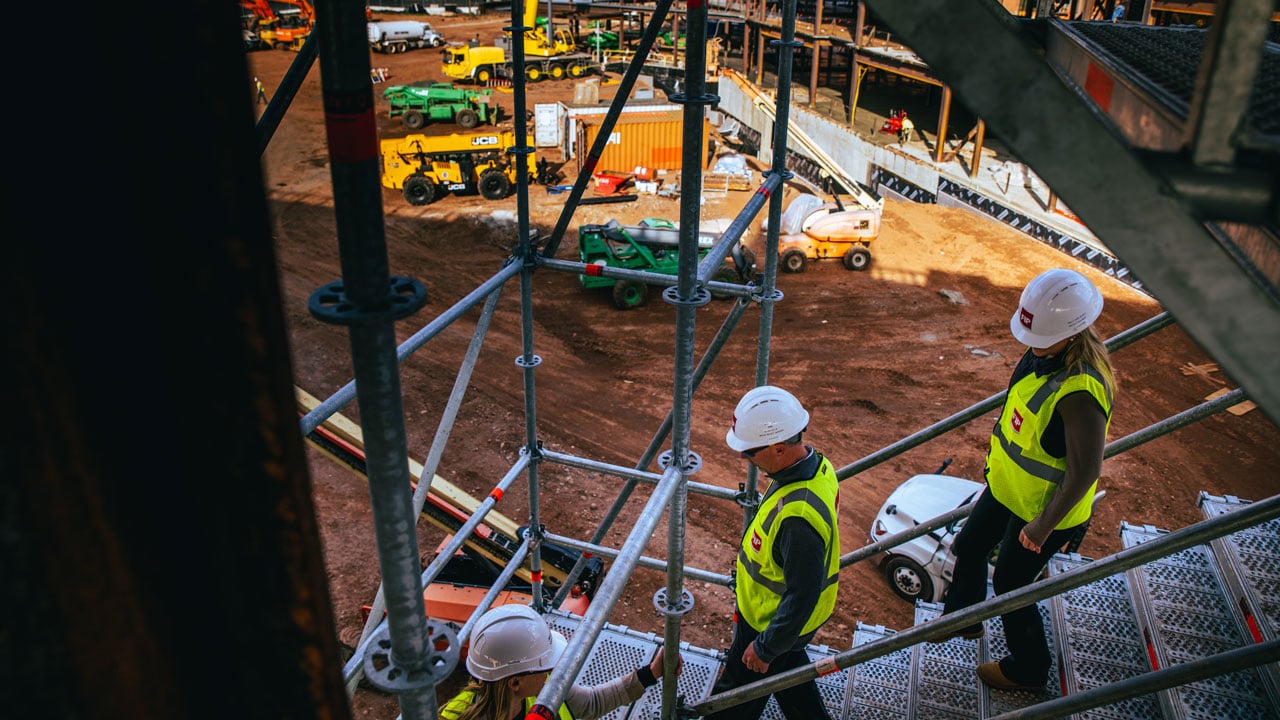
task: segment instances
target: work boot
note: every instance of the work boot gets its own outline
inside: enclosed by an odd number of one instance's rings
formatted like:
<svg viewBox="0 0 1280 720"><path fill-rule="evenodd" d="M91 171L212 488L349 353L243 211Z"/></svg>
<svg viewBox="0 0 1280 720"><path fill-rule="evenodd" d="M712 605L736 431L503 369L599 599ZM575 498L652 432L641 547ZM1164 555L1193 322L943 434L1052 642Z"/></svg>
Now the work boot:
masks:
<svg viewBox="0 0 1280 720"><path fill-rule="evenodd" d="M1009 691L1027 691L1040 692L1045 690L1046 681L1042 681L1037 684L1027 684L1010 679L1003 670L1002 662L989 662L981 664L977 669L978 676L984 683L992 688ZM1005 660L1010 660L1012 656L1006 656Z"/></svg>

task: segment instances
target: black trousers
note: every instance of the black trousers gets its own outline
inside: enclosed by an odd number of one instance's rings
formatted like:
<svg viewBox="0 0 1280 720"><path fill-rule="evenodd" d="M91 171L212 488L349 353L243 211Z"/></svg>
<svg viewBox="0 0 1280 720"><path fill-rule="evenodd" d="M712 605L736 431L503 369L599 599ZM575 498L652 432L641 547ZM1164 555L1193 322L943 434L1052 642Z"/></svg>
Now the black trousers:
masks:
<svg viewBox="0 0 1280 720"><path fill-rule="evenodd" d="M956 559L952 582L947 591L944 614L960 610L983 601L987 596L988 556L995 547L1000 547L991 581L995 593L999 595L1028 585L1034 581L1053 555L1078 534L1079 527L1054 530L1037 554L1025 549L1017 538L1026 523L995 499L987 488L983 493L951 547ZM1009 612L1001 616L1010 655L1001 661L1001 668L1008 679L1027 684L1045 683L1052 663L1044 631L1042 619L1035 603Z"/></svg>
<svg viewBox="0 0 1280 720"><path fill-rule="evenodd" d="M739 618L735 623L733 641L726 658L723 671L713 688L712 693L717 694L811 663L804 647L786 652L774 659L766 673L756 673L743 665L742 654L759 633ZM773 693L784 715L790 720L831 720L814 680ZM766 695L706 716L703 720L757 720L767 705L770 696Z"/></svg>

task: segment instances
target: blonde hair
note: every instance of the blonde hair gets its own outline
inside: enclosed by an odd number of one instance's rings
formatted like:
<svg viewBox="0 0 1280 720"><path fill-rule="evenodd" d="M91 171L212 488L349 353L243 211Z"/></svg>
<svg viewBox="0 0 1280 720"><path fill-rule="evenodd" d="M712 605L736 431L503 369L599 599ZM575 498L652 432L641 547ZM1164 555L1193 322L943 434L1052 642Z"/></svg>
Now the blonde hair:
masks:
<svg viewBox="0 0 1280 720"><path fill-rule="evenodd" d="M1109 353L1104 342L1093 326L1090 326L1069 342L1063 353L1064 366L1070 371L1082 371L1086 366L1094 368L1101 375L1110 395L1113 399L1119 387L1109 360Z"/></svg>
<svg viewBox="0 0 1280 720"><path fill-rule="evenodd" d="M515 715L516 709L512 703L512 694L509 690L506 679L495 681L485 681L472 678L463 690L474 692L474 698L470 706L458 716L456 720L507 720Z"/></svg>

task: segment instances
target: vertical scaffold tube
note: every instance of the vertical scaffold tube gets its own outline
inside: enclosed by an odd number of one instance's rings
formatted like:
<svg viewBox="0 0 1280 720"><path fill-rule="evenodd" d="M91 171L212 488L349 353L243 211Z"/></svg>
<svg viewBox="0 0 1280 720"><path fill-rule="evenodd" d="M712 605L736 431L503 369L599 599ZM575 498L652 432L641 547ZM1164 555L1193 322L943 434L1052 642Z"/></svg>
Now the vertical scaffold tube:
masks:
<svg viewBox="0 0 1280 720"><path fill-rule="evenodd" d="M516 143L511 160L519 169L516 186L517 210L517 238L515 259L522 263L520 278L522 353L515 363L523 369L525 417L525 445L531 461L528 466L529 507L530 519L527 532L530 549L531 590L534 610L545 612L542 585L541 556L541 527L539 507L539 456L534 371L541 359L533 353L532 271L535 267L532 233L529 220L529 179L525 169L534 150L528 143L528 130L524 35L532 29L524 3L512 0L509 31ZM548 35L553 34L549 12L547 25Z"/></svg>
<svg viewBox="0 0 1280 720"><path fill-rule="evenodd" d="M771 43L778 49L777 84L770 174L779 175L783 180L778 190L770 197L764 255L765 265L761 291L762 295L759 340L757 351L756 386L768 384L768 376L774 306L780 295L776 290L779 236L786 180L792 176L786 168L791 82L794 49L804 44L795 40L795 0L787 0L784 4L780 39ZM754 499L757 494L758 469L754 465L749 468L745 490L747 499ZM744 509L743 530L749 525L754 516L755 508L754 502L748 502Z"/></svg>

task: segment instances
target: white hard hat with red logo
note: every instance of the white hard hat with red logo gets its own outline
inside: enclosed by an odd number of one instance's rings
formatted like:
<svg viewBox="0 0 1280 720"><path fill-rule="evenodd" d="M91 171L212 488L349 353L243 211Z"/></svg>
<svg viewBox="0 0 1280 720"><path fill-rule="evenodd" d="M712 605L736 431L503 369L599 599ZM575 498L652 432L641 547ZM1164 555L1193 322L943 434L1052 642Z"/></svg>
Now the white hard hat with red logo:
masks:
<svg viewBox="0 0 1280 720"><path fill-rule="evenodd" d="M478 619L472 633L466 663L468 671L479 680L497 681L517 674L539 672L553 669L567 645L565 637L552 629L540 615L527 605L509 604L489 610Z"/></svg>
<svg viewBox="0 0 1280 720"><path fill-rule="evenodd" d="M1102 294L1085 276L1073 270L1059 268L1046 271L1035 278L1024 289L1017 309L1011 317L1010 328L1015 338L1029 347L1040 349L1047 348L1088 328L1100 315L1103 305Z"/></svg>
<svg viewBox="0 0 1280 720"><path fill-rule="evenodd" d="M733 423L726 435L726 444L737 452L782 442L805 430L809 421L809 414L792 394L778 387L766 385L757 387L746 393L735 408Z"/></svg>

